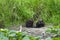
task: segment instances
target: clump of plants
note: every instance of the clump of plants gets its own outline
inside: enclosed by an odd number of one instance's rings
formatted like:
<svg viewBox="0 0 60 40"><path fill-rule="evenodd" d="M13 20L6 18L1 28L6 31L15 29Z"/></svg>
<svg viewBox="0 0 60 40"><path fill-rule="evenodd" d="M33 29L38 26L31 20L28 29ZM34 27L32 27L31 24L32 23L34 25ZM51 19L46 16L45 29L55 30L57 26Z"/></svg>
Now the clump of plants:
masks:
<svg viewBox="0 0 60 40"><path fill-rule="evenodd" d="M39 40L41 38L37 37L29 36L27 35L23 32L18 32L13 30L1 29L0 30L0 40Z"/></svg>
<svg viewBox="0 0 60 40"><path fill-rule="evenodd" d="M50 37L54 37L52 38L56 37L54 38L60 38L60 26L53 26L55 27L51 27L47 29L46 33L50 35Z"/></svg>
<svg viewBox="0 0 60 40"><path fill-rule="evenodd" d="M54 38L49 37L44 39L45 38L36 37L30 36L23 32L21 32L13 30L4 29L0 29L0 40L42 40L40 39L49 40L59 40L60 38L60 37L52 37ZM50 31L49 30L49 32L50 32Z"/></svg>

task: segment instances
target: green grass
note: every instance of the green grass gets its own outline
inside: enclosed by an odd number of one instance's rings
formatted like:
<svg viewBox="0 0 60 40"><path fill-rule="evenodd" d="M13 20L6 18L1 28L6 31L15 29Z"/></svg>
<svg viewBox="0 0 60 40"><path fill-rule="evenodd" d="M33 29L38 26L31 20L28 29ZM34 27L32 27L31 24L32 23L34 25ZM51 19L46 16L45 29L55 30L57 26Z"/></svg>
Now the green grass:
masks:
<svg viewBox="0 0 60 40"><path fill-rule="evenodd" d="M55 25L58 24L56 25L60 24L60 0L2 0L4 1L0 0L0 21L4 21L4 25L7 26L14 25L14 24L18 25L23 23L29 19L32 18L34 19L33 15L35 14L38 15L39 18L37 20L40 18L41 19L42 19L46 22L44 23L49 23L47 24L51 23Z"/></svg>

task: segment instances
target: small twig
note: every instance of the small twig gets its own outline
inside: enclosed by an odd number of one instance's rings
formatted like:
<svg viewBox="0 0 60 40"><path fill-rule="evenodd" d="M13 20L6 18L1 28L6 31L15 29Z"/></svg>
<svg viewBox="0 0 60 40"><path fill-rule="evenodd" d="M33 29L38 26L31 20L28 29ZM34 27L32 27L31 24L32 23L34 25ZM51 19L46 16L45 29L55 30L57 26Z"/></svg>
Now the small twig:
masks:
<svg viewBox="0 0 60 40"><path fill-rule="evenodd" d="M19 32L22 32L22 26L20 24Z"/></svg>

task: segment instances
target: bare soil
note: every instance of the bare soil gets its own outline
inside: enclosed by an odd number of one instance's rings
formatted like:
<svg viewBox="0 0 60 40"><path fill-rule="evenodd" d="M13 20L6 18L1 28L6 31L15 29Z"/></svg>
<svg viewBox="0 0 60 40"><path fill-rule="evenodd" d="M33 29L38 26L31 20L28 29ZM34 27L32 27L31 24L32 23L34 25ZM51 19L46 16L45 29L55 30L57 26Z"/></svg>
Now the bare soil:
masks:
<svg viewBox="0 0 60 40"><path fill-rule="evenodd" d="M48 27L51 27L51 25L49 26L47 26L39 28L28 28L24 27L22 28L22 32L25 32L29 35L35 36L39 36L46 31ZM8 27L7 29L19 31L20 29L20 27Z"/></svg>

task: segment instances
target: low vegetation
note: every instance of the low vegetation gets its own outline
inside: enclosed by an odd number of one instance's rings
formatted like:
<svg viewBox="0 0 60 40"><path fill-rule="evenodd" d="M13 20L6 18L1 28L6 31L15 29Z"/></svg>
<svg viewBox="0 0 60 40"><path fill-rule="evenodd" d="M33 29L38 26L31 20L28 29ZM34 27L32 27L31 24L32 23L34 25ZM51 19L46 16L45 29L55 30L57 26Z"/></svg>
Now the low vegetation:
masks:
<svg viewBox="0 0 60 40"><path fill-rule="evenodd" d="M41 40L41 38L40 37L33 37L33 36L29 36L23 32L14 31L14 30L8 30L8 29L0 29L0 40ZM46 38L45 40L59 40L60 39L60 37L53 37L52 39L51 37ZM55 30L53 31L53 33L57 33L58 34L58 31L57 32L55 32ZM51 32L49 31L49 32ZM60 32L60 31L59 31ZM60 34L60 33L59 34Z"/></svg>
<svg viewBox="0 0 60 40"><path fill-rule="evenodd" d="M41 38L37 37L29 36L22 32L18 32L13 30L1 29L0 30L0 40L39 40Z"/></svg>

